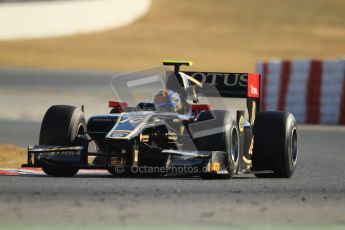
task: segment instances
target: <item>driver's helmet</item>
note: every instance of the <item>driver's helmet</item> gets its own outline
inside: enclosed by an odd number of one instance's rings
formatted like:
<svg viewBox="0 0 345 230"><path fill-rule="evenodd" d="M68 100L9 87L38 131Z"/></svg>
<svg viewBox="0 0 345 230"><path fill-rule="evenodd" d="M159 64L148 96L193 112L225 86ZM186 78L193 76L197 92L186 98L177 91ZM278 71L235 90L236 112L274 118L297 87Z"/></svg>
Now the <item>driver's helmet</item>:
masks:
<svg viewBox="0 0 345 230"><path fill-rule="evenodd" d="M162 112L175 112L179 111L182 107L182 102L180 97L178 93L172 90L168 90L166 89L160 91L154 95L154 103L157 111Z"/></svg>

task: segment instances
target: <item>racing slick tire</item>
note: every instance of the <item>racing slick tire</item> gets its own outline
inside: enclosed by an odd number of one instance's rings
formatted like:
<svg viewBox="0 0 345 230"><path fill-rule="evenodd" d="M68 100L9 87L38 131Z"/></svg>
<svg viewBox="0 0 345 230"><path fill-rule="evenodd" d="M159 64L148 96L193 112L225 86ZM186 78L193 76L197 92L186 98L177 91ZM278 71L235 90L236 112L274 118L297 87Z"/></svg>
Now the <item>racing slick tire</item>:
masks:
<svg viewBox="0 0 345 230"><path fill-rule="evenodd" d="M85 117L82 111L78 108L73 106L65 105L54 105L48 109L43 119L40 132L39 143L41 145L72 146L78 144L78 135L83 134L86 130L86 122ZM52 176L61 177L71 177L75 175L80 169L70 166L55 166L48 163L42 162L42 168L45 173Z"/></svg>
<svg viewBox="0 0 345 230"><path fill-rule="evenodd" d="M257 115L253 129L254 140L253 157L252 155L253 171L269 170L273 173L265 173L255 174L256 177L263 178L289 178L293 175L296 166L298 153L297 142L297 124L293 114L286 112L274 112L262 112Z"/></svg>
<svg viewBox="0 0 345 230"><path fill-rule="evenodd" d="M230 179L236 172L238 168L240 155L239 134L238 127L236 121L233 119L228 111L220 110L212 110L210 111L202 111L198 116L195 124L198 126L203 126L201 130L210 130L218 127L222 129L221 131L214 134L204 136L194 139L195 143L198 150L217 151L223 151L227 152L226 166L227 174L206 173L202 172L201 177L207 179ZM211 122L204 122L209 121Z"/></svg>

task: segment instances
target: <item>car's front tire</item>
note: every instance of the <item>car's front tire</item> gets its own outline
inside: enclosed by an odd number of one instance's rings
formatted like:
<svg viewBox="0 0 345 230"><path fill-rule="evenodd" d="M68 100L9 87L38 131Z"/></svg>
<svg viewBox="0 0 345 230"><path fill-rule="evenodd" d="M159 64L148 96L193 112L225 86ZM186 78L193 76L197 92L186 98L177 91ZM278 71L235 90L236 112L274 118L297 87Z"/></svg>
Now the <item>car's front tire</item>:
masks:
<svg viewBox="0 0 345 230"><path fill-rule="evenodd" d="M78 173L79 169L74 167L59 167L51 165L43 165L42 168L43 171L48 175L56 177L72 177L76 175Z"/></svg>
<svg viewBox="0 0 345 230"><path fill-rule="evenodd" d="M86 121L83 112L78 108L73 106L65 105L54 105L48 109L43 119L40 132L39 144L42 145L70 146L76 145L78 141L78 135L83 134L86 130ZM45 173L52 176L61 177L69 177L74 176L78 172L78 168L66 165L67 166L55 166L49 162L41 161L42 168Z"/></svg>

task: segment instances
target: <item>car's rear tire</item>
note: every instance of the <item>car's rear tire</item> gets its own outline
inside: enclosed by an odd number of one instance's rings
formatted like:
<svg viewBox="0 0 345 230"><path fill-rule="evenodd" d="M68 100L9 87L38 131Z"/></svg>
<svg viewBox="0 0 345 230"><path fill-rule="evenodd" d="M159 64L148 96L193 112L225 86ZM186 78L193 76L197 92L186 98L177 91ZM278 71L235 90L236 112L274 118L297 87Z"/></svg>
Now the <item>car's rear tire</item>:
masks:
<svg viewBox="0 0 345 230"><path fill-rule="evenodd" d="M254 174L258 177L263 178L270 178L274 177L279 178L289 178L293 175L296 166L298 153L297 144L297 124L293 114L286 112L260 112L257 117L253 128L254 140L253 156L252 160L253 166L253 170L257 171L266 170L272 171L272 173L266 173Z"/></svg>
<svg viewBox="0 0 345 230"><path fill-rule="evenodd" d="M211 111L202 111L199 115L196 121L194 131L197 130L197 126L203 126L201 130L211 130L215 128L219 128L223 129L222 131L217 133L200 137L194 139L196 146L198 150L219 151L223 151L227 152L227 159L226 166L228 174L213 174L203 173L200 175L204 178L212 178L228 179L232 178L238 167L240 155L239 146L239 134L237 124L235 120L231 116L229 112L222 110L213 110ZM211 121L209 122L203 122L205 121Z"/></svg>
<svg viewBox="0 0 345 230"><path fill-rule="evenodd" d="M54 105L48 109L43 119L40 132L39 144L42 145L72 146L78 144L78 135L83 134L86 130L86 121L83 112L78 108L73 106L65 105ZM45 173L52 176L63 177L69 177L73 176L77 173L79 169L72 166L55 166L49 162L41 161L42 168Z"/></svg>

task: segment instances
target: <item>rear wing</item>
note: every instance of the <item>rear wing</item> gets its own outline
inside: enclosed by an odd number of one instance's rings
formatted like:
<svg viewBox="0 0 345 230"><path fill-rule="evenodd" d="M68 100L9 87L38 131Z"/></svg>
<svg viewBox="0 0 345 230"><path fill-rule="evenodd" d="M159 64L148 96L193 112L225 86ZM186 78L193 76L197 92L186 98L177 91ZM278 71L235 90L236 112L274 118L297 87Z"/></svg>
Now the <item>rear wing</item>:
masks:
<svg viewBox="0 0 345 230"><path fill-rule="evenodd" d="M259 74L255 73L235 73L213 72L206 72L186 71L182 72L204 84L210 84L215 86L221 97L240 98L247 98L247 106L251 123L254 123L255 118L256 114L260 112L260 101L261 97L260 82L261 78Z"/></svg>
<svg viewBox="0 0 345 230"><path fill-rule="evenodd" d="M248 98L246 97L255 98L260 98L260 75L256 73L234 73L212 72L203 72L185 71L182 72L186 74L197 80L202 83L210 84L215 86L222 97L227 97Z"/></svg>

